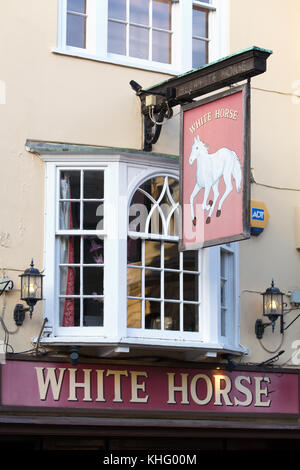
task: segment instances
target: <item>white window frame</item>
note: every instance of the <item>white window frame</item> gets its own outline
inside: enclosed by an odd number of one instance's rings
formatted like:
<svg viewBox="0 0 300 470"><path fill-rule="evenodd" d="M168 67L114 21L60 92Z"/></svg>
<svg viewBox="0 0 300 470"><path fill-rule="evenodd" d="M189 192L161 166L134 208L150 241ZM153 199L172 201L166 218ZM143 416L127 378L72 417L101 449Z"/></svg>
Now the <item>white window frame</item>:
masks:
<svg viewBox="0 0 300 470"><path fill-rule="evenodd" d="M190 303L194 305L198 304L198 331L193 332L168 330L160 329L146 329L144 325L140 328L127 328L127 333L130 338L139 338L141 335L145 338L154 338L165 339L167 338L185 340L189 339L194 341L198 341L201 334L201 330L202 322L201 318L202 314L201 310L202 284L201 277L202 255L202 251L198 250L198 270L192 271L191 273L198 276L198 301L193 302L183 301L183 292L179 292L179 298L177 303L180 305ZM157 241L166 243L171 242L179 243L179 236L165 234L161 235L145 232L136 232L128 230L128 235L134 237L136 236L144 242L146 240ZM178 172L170 171L166 172L160 171L156 174L151 174L150 178L161 177L170 177L178 180ZM171 301L163 296L164 288L163 282L164 278L162 275L161 282L161 294L160 299L152 299L163 303ZM185 271L182 264L183 260L182 254L178 257L180 258L179 275L182 277ZM137 269L146 270L147 268L143 259L143 266L140 268L136 268L128 266L131 269ZM165 267L155 268L149 268L150 269L154 269L159 272L164 271ZM129 209L131 200L136 190L129 196ZM139 186L149 179L148 177L139 182ZM139 300L146 300L145 293L143 293ZM142 324L145 319L145 312L142 310ZM183 311L179 318L183 321ZM173 208L179 204L175 204ZM162 193L160 197L164 194Z"/></svg>
<svg viewBox="0 0 300 470"><path fill-rule="evenodd" d="M46 334L42 339L43 343L58 345L84 344L99 346L113 346L117 348L128 348L141 347L181 349L197 351L201 355L201 351L230 352L245 352L239 343L238 250L238 243L229 246L207 248L199 252L200 267L199 286L199 332L186 332L151 330L144 330L127 328L127 243L129 207L132 196L143 181L158 175L167 175L178 178L178 162L166 157L154 155L144 156L142 162L139 154L114 154L106 155L68 155L68 160L62 155L40 155L46 164L45 207L45 277L44 281L45 309L45 316L48 320L46 328ZM63 327L59 326L58 284L57 269L58 265L56 243L57 233L55 229L57 218L57 203L59 187L57 176L59 169L103 169L105 173L104 186L104 226L101 234L104 238L104 326ZM234 306L230 320L233 333L226 337L221 337L220 296L220 248L230 250L234 258Z"/></svg>
<svg viewBox="0 0 300 470"><path fill-rule="evenodd" d="M172 63L168 64L108 53L107 48L108 8L108 0L87 0L87 33L85 49L70 46L66 45L66 32L67 0L58 0L58 32L57 47L51 50L57 53L99 61L175 75L188 71L192 69L192 5L195 4L210 11L209 18L209 63L226 56L228 52L228 0L212 0L209 4L196 0L181 0L172 4Z"/></svg>

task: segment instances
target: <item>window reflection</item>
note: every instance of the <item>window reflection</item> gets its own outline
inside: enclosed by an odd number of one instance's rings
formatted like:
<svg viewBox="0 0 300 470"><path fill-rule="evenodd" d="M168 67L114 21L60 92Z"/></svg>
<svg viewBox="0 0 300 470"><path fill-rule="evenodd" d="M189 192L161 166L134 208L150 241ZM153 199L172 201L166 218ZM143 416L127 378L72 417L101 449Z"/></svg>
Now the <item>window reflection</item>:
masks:
<svg viewBox="0 0 300 470"><path fill-rule="evenodd" d="M126 0L108 0L108 17L111 19L126 20Z"/></svg>
<svg viewBox="0 0 300 470"><path fill-rule="evenodd" d="M167 30L171 30L171 4L170 0L153 0L152 4L153 20L152 18L153 23L153 27Z"/></svg>
<svg viewBox="0 0 300 470"><path fill-rule="evenodd" d="M165 302L164 307L164 329L167 330L179 331L180 315L180 305L179 303L175 303Z"/></svg>
<svg viewBox="0 0 300 470"><path fill-rule="evenodd" d="M160 302L147 300L145 303L145 328L148 329L153 329L160 330L161 328L161 304Z"/></svg>
<svg viewBox="0 0 300 470"><path fill-rule="evenodd" d="M129 52L129 56L142 59L148 59L149 51L149 33L148 29L143 28L134 26L130 26L130 31Z"/></svg>
<svg viewBox="0 0 300 470"><path fill-rule="evenodd" d="M179 196L179 187L178 182L174 177L160 176L145 181L136 191L132 198L131 207L144 201L148 206L150 211L159 199L162 213L158 222L146 221L144 231L140 233L138 224L135 224L136 213L129 211L129 227L130 233L127 244L128 252L127 284L128 308L127 323L129 327L155 330L197 332L199 328L198 312L199 308L199 294L198 290L199 280L198 251L179 252L177 239L170 239L169 233L161 229L163 217L167 220L171 211L176 209L176 202ZM153 233L156 234L154 240L150 239Z"/></svg>
<svg viewBox="0 0 300 470"><path fill-rule="evenodd" d="M130 23L133 23L141 25L148 25L149 23L149 1L147 0L130 0Z"/></svg>

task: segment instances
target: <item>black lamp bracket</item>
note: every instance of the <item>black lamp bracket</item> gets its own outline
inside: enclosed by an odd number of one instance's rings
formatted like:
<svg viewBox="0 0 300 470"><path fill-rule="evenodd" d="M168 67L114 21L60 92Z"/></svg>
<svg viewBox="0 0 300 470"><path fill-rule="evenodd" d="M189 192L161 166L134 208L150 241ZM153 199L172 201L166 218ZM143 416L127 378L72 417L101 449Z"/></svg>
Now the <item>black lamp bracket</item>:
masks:
<svg viewBox="0 0 300 470"><path fill-rule="evenodd" d="M33 306L26 308L21 304L16 304L15 308L14 309L14 319L17 326L22 326L22 325L24 321L26 312L30 311L30 318L32 318Z"/></svg>
<svg viewBox="0 0 300 470"><path fill-rule="evenodd" d="M148 89L142 89L144 88L132 79L129 84L141 101L141 113L144 118L144 151L152 151L152 144L156 143L159 137L163 120L171 117L167 110L179 105L183 105L191 102L196 98L225 87L234 85L246 79L250 84L250 78L265 72L266 68L266 61L272 51L253 46L253 47L229 56L201 67L168 79ZM148 95L156 95L157 99L149 100L145 100Z"/></svg>

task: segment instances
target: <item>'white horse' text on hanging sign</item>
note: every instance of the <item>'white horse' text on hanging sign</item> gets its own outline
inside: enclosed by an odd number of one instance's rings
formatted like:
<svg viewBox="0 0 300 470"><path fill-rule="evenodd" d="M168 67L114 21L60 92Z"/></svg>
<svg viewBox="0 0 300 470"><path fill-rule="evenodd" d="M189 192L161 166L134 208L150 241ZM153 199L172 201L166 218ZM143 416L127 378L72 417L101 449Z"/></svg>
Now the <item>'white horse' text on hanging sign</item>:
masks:
<svg viewBox="0 0 300 470"><path fill-rule="evenodd" d="M249 133L249 85L234 88L187 105L182 107L181 152L181 189L182 231L180 249L185 250L197 249L200 247L211 246L249 238L250 234L250 176Z"/></svg>

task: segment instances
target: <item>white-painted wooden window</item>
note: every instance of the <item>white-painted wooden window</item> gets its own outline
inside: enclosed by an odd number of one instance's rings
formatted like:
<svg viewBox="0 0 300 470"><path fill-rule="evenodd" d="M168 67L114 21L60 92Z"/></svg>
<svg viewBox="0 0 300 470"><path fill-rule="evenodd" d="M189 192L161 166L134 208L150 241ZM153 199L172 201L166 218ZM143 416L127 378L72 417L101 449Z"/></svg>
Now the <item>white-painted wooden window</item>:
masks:
<svg viewBox="0 0 300 470"><path fill-rule="evenodd" d="M97 0L59 0L59 15L58 46L54 52L62 53L125 65L175 74L195 68L226 55L227 51L227 0Z"/></svg>
<svg viewBox="0 0 300 470"><path fill-rule="evenodd" d="M200 271L201 253L197 251L178 252L179 220L179 183L176 178L168 176L157 176L144 182L136 191L131 201L129 216L128 251L127 284L127 328L137 329L130 334L137 334L154 335L172 332L175 337L177 333L192 332L199 332L199 316L201 292Z"/></svg>
<svg viewBox="0 0 300 470"><path fill-rule="evenodd" d="M66 327L103 326L104 280L104 242L103 219L104 191L104 171L100 169L67 169L60 168L58 172L58 186L57 228L56 232L58 254L57 252L58 266L57 272L59 299L59 326Z"/></svg>
<svg viewBox="0 0 300 470"><path fill-rule="evenodd" d="M232 244L226 244L220 248L220 331L221 337L227 338L231 338L233 327L233 314L235 307L235 270L234 261L235 253Z"/></svg>
<svg viewBox="0 0 300 470"><path fill-rule="evenodd" d="M46 154L44 158L46 162L45 261L45 315L48 320L46 329L52 333L44 341L57 344L69 344L74 343L136 347L161 347L215 350L241 350L239 345L238 244L224 245L196 251L178 252L180 221L178 163L173 158L151 155L142 159L138 152L119 155L90 155L66 159L64 155L56 156L54 161Z"/></svg>

